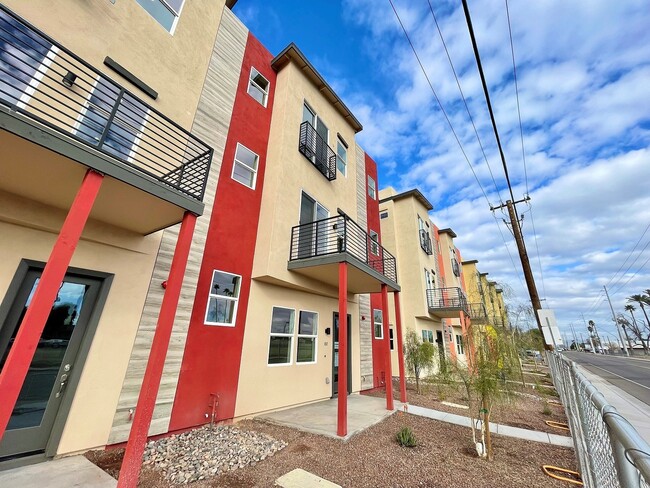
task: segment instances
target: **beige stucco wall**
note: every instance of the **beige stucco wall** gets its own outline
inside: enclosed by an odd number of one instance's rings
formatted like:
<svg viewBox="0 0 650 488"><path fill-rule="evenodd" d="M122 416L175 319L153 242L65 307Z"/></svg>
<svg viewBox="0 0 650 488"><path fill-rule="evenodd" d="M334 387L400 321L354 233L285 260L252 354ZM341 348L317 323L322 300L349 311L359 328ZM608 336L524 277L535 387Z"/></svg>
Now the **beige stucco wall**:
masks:
<svg viewBox="0 0 650 488"><path fill-rule="evenodd" d="M355 134L352 128L335 108L305 76L295 64L289 63L280 70L277 77L274 106L269 138L267 161L258 232L258 236L264 236L257 242L253 270L253 277L286 284L321 293L336 295L336 290L287 269L287 263L290 253L291 228L299 223L301 192L305 192L328 209L330 216L336 216L338 207L356 221L357 215L357 167L354 163L356 151ZM337 131L349 145L347 153L347 175L343 176L338 171L336 180L330 182L298 151L300 127L305 100L329 128L329 146L336 150Z"/></svg>
<svg viewBox="0 0 650 488"><path fill-rule="evenodd" d="M333 312L338 311L338 300L253 280L252 282L242 352L235 416L240 417L275 409L285 408L294 405L330 398L332 394L331 378L332 374L332 358L333 334L325 335L325 328L330 327L333 331ZM318 320L316 362L312 364L299 364L295 362L296 348L296 335L292 343L293 353L293 363L286 365L268 365L268 350L273 306L295 309L295 320L294 333L297 329L300 310L318 312ZM352 392L358 392L360 388L360 361L358 305L351 294L348 303L348 312L351 316L351 357L348 362L351 368Z"/></svg>
<svg viewBox="0 0 650 488"><path fill-rule="evenodd" d="M3 0L6 6L118 83L126 87L143 100L185 128L189 128L193 119L225 2L224 0L186 0L173 35L168 32L136 2L120 0L114 3L107 0L96 1L78 0L55 1L47 0ZM154 101L115 72L102 64L107 55L159 93L159 98Z"/></svg>
<svg viewBox="0 0 650 488"><path fill-rule="evenodd" d="M148 284L160 239L160 232L145 237L90 220L86 227L71 262L71 266L114 274L113 282L86 360L80 378L57 452L63 454L105 445L109 434L114 412L143 305ZM67 212L14 195L2 192L0 196L0 248L2 252L0 263L0 296L4 297L21 258L46 262Z"/></svg>

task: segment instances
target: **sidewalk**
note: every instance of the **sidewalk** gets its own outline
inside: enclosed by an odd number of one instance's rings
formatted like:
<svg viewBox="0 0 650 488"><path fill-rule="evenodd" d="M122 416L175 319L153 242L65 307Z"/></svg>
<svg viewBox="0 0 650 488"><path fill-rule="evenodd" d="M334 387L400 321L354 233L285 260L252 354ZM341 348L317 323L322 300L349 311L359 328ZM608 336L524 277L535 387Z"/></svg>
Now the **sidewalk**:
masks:
<svg viewBox="0 0 650 488"><path fill-rule="evenodd" d="M0 487L37 488L116 488L117 481L83 456L78 455L53 460L0 472Z"/></svg>
<svg viewBox="0 0 650 488"><path fill-rule="evenodd" d="M580 371L603 395L609 404L615 407L619 413L629 421L645 441L650 444L650 407L631 395L591 372L587 368L577 365Z"/></svg>
<svg viewBox="0 0 650 488"><path fill-rule="evenodd" d="M490 431L495 434L554 445L573 448L573 441L571 437L553 434L503 425L490 422ZM471 419L465 416L439 411L413 405L409 405L407 412L411 414L467 427L471 427Z"/></svg>

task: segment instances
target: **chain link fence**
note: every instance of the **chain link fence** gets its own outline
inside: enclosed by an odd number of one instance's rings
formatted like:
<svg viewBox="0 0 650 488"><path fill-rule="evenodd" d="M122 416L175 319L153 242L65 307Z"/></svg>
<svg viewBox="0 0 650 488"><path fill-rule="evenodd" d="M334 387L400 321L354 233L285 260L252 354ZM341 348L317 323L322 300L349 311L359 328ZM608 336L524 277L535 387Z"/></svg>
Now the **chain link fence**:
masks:
<svg viewBox="0 0 650 488"><path fill-rule="evenodd" d="M629 422L612 406L608 404L604 397L577 368L575 363L558 353L548 353L549 363L553 380L566 411L577 455L579 466L584 484L587 488L650 488L650 447Z"/></svg>

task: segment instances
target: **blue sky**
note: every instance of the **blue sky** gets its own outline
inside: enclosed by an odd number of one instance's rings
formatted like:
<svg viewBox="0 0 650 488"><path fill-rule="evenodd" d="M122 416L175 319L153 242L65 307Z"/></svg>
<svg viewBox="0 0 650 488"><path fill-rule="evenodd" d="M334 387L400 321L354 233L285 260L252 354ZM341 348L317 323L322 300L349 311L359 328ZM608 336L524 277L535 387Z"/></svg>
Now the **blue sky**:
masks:
<svg viewBox="0 0 650 488"><path fill-rule="evenodd" d="M616 313L622 312L626 297L650 287L650 231L643 235L650 221L650 11L645 0L608 1L600 0L509 2L523 132L523 158L505 4L505 0L475 0L468 2L516 199L530 193L532 204L518 207L524 215L523 228L537 283L545 307L553 308L564 333L570 323L584 333L581 314L597 323L604 332L614 333L610 310L602 297L603 284L609 287ZM496 205L507 199L506 184L459 1L431 1L480 139L475 135L426 0L393 0L481 185L479 186L435 100L387 0L292 1L239 0L234 11L273 54L294 41L365 126L357 140L380 165L380 187L391 185L402 191L417 186L436 207L430 216L441 227L453 227L464 259L479 259L479 269L512 288L515 302L528 300L516 249L501 212L490 213L488 203Z"/></svg>

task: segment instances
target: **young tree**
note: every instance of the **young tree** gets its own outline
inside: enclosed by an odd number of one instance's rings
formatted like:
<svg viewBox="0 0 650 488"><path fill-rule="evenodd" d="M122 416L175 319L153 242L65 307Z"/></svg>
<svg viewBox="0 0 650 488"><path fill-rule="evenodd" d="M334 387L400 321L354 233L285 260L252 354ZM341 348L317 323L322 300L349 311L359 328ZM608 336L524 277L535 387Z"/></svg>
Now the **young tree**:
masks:
<svg viewBox="0 0 650 488"><path fill-rule="evenodd" d="M414 375L416 382L416 391L420 394L419 381L422 373L427 370L431 370L435 364L435 357L433 344L429 342L423 342L413 330L408 330L405 342L405 362L408 371Z"/></svg>

